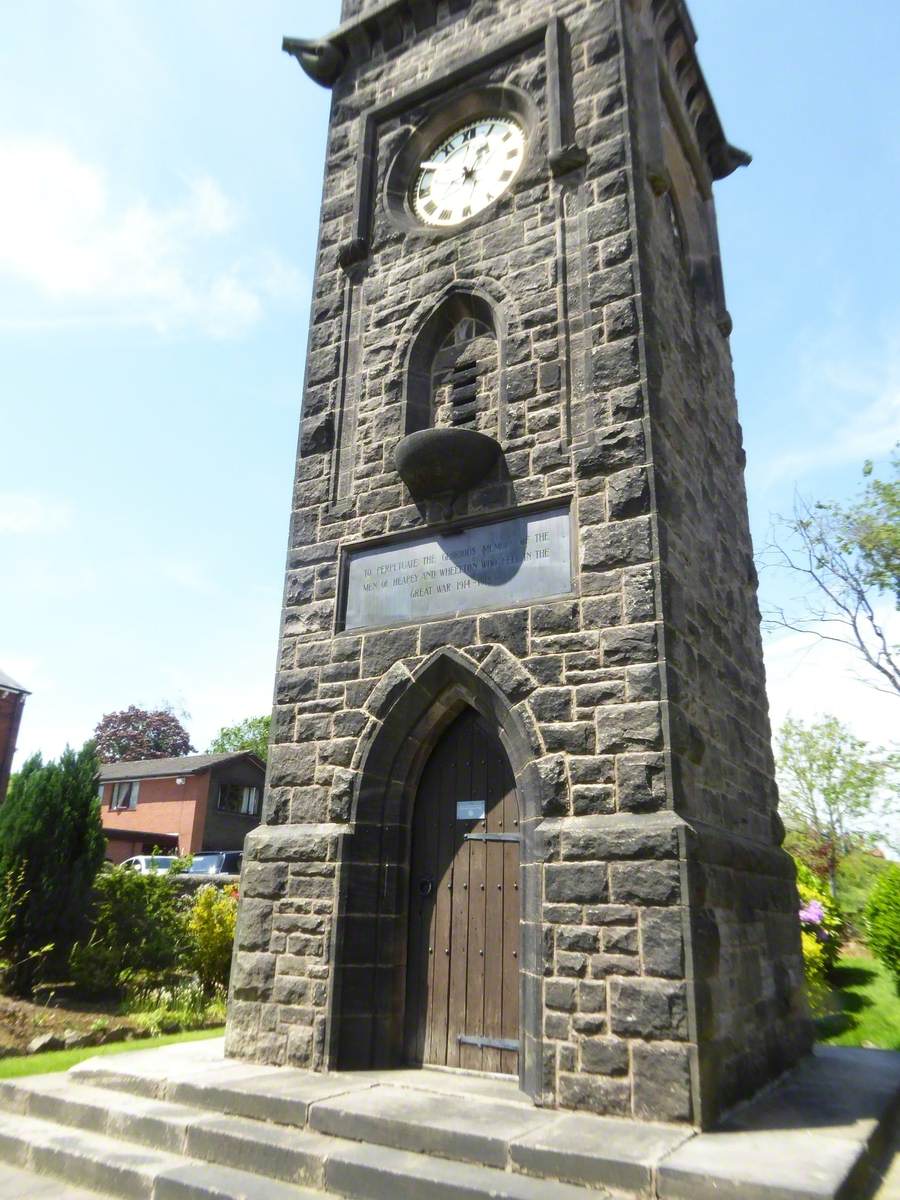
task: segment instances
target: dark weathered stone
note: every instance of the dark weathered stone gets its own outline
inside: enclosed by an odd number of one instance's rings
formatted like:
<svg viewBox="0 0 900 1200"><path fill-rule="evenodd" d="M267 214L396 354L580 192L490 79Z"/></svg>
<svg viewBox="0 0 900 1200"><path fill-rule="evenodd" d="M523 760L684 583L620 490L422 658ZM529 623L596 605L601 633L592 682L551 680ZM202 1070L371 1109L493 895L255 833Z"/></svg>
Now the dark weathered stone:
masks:
<svg viewBox="0 0 900 1200"><path fill-rule="evenodd" d="M744 158L727 144L695 58L693 32L681 6L546 0L405 0L407 7L346 0L347 20L326 80L334 89L291 526L263 832L247 841L227 1052L322 1071L396 1064L407 1041L403 1023L416 792L438 740L468 706L507 755L518 799L521 1086L543 1105L706 1125L794 1061L808 1044L794 884L778 821L742 464L710 188ZM525 165L505 194L460 227L420 228L409 209L417 153L474 113L473 89L527 111ZM482 463L438 449L467 442L492 450ZM425 443L415 472L403 454ZM451 80L435 74L435 62L454 64ZM686 216L678 239L668 205Z"/></svg>
<svg viewBox="0 0 900 1200"><path fill-rule="evenodd" d="M638 1037L650 1040L655 1039L683 1040L687 1035L687 1015L684 984L645 978L612 979L609 984L610 991L611 1027L614 1033L627 1037Z"/></svg>
<svg viewBox="0 0 900 1200"><path fill-rule="evenodd" d="M663 1045L637 1043L633 1050L634 1082L634 1112L636 1116L655 1120L690 1121L692 1116L689 1048L681 1045Z"/></svg>
<svg viewBox="0 0 900 1200"><path fill-rule="evenodd" d="M585 1071L611 1076L628 1074L629 1068L629 1060L628 1043L620 1038L606 1037L586 1039L580 1044L581 1064Z"/></svg>

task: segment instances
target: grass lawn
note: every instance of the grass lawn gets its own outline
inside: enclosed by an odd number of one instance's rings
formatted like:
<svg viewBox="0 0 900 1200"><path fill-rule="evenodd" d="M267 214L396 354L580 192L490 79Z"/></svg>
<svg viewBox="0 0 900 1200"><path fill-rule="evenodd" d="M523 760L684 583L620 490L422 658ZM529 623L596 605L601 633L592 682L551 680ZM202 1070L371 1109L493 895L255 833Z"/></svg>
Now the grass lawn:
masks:
<svg viewBox="0 0 900 1200"><path fill-rule="evenodd" d="M85 1059L100 1055L107 1055L156 1048L177 1043L223 1036L224 1028L213 1028L145 1039L124 1041L79 1049L54 1051L25 1056L14 1056L0 1059L0 1079L4 1079L62 1071L66 1070Z"/></svg>
<svg viewBox="0 0 900 1200"><path fill-rule="evenodd" d="M873 958L847 954L840 956L834 972L834 984L831 999L832 1012L816 1021L818 1040L831 1044L855 1046L871 1046L885 1049L900 1050L900 995L892 978L883 965Z"/></svg>

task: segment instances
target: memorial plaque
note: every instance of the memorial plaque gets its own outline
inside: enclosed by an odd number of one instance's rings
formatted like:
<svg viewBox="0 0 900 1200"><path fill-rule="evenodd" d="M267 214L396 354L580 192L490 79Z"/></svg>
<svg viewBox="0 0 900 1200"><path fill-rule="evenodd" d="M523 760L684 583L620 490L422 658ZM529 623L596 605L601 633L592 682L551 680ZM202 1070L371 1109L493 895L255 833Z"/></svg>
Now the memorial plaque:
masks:
<svg viewBox="0 0 900 1200"><path fill-rule="evenodd" d="M567 506L480 525L459 532L407 541L348 553L344 629L356 629L452 615L568 593L571 589L570 517Z"/></svg>

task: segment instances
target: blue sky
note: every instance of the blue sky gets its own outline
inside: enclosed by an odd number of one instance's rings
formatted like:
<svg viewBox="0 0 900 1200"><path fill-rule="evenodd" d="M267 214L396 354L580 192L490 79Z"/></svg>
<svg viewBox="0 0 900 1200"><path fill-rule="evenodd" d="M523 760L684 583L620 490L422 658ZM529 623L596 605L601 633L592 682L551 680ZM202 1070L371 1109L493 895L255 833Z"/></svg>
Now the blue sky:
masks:
<svg viewBox="0 0 900 1200"><path fill-rule="evenodd" d="M102 713L133 703L186 709L195 746L202 750L220 725L269 709L329 96L280 51L281 35L315 35L337 23L338 3L88 0L7 6L0 48L0 445L0 666L32 690L20 737L20 755L83 742ZM900 243L895 208L900 189L900 86L893 57L900 40L900 8L886 0L869 0L864 19L837 1L692 0L701 60L730 140L754 153L754 164L718 185L717 198L755 540L764 544L771 513L789 510L794 492L838 498L854 493L864 457L883 458L900 435ZM856 684L841 656L770 638L769 667L773 715L833 710L874 741L891 736L897 703ZM783 583L763 576L764 593L783 594Z"/></svg>

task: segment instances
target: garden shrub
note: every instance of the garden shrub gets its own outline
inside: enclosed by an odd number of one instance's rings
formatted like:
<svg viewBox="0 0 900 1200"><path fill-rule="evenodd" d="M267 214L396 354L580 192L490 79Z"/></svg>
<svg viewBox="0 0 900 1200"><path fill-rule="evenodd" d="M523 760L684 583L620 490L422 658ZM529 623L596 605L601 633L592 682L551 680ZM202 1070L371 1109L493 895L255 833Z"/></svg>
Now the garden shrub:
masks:
<svg viewBox="0 0 900 1200"><path fill-rule="evenodd" d="M808 999L811 1011L816 1016L825 1015L829 991L824 944L819 940L816 934L804 928L801 932L801 938L804 972Z"/></svg>
<svg viewBox="0 0 900 1200"><path fill-rule="evenodd" d="M817 963L821 957L826 977L835 965L840 949L843 932L843 920L840 908L820 879L804 864L795 860L797 871L797 887L800 904L799 915L803 932L813 938L820 948L815 956L816 964L813 968L813 975L818 969Z"/></svg>
<svg viewBox="0 0 900 1200"><path fill-rule="evenodd" d="M845 923L845 935L860 939L865 939L865 908L872 890L882 874L890 868L890 862L863 847L852 851L839 861L837 868L837 891L841 910Z"/></svg>
<svg viewBox="0 0 900 1200"><path fill-rule="evenodd" d="M163 872L139 873L129 869L105 868L96 879L92 917L93 927L89 937L76 944L70 958L70 974L82 991L93 994L119 993L135 974L159 978L177 967L186 939L184 916L172 874Z"/></svg>
<svg viewBox="0 0 900 1200"><path fill-rule="evenodd" d="M197 979L175 979L163 984L151 980L145 975L133 977L126 982L123 1010L134 1017L136 1025L152 1035L213 1026L224 1024L226 1011L226 993L224 987L218 986L210 991Z"/></svg>
<svg viewBox="0 0 900 1200"><path fill-rule="evenodd" d="M209 991L227 986L230 969L237 911L237 889L232 887L221 890L208 883L199 889L186 920L187 942L187 959L203 986Z"/></svg>
<svg viewBox="0 0 900 1200"><path fill-rule="evenodd" d="M868 944L871 950L890 972L900 991L900 866L893 862L881 875L873 889L866 906L865 917Z"/></svg>

